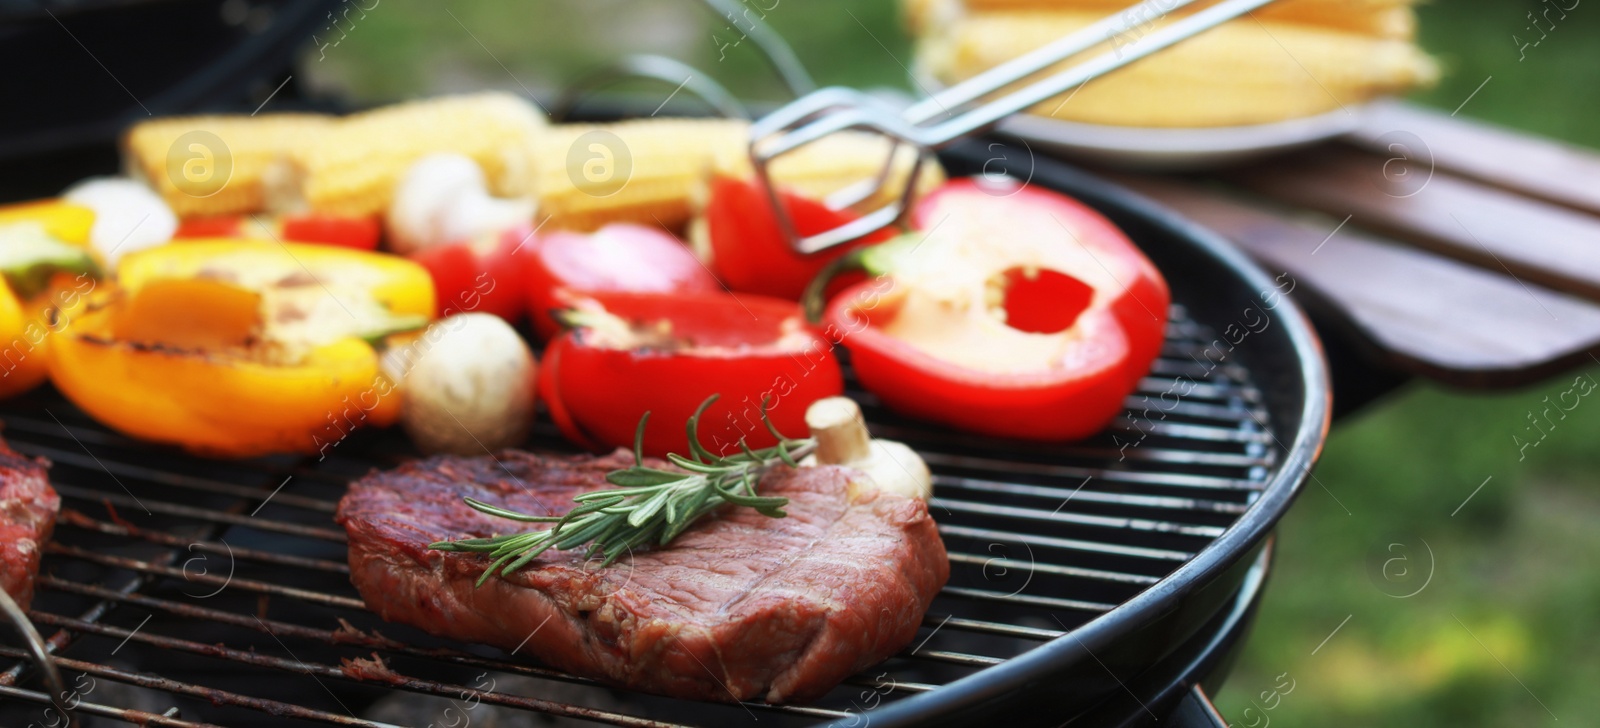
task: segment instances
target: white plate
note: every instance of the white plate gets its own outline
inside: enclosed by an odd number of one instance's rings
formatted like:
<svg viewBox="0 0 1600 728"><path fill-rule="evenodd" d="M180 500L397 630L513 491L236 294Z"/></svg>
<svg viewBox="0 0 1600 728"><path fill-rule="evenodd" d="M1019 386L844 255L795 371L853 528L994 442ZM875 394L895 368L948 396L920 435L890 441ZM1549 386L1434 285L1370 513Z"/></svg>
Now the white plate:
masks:
<svg viewBox="0 0 1600 728"><path fill-rule="evenodd" d="M1000 123L999 131L1024 141L1035 151L1058 156L1077 158L1125 168L1179 170L1225 165L1318 142L1350 132L1358 126L1366 109L1365 105L1336 110L1315 116L1259 125L1195 128L1146 128L1088 124L1020 113Z"/></svg>

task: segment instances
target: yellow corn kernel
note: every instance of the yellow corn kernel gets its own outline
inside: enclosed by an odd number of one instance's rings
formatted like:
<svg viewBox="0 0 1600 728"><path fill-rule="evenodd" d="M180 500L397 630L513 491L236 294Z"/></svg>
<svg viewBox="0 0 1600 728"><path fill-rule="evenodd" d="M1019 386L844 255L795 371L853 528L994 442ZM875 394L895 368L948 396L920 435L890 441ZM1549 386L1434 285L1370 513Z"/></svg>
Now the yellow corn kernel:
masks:
<svg viewBox="0 0 1600 728"><path fill-rule="evenodd" d="M129 175L150 183L179 217L259 213L265 207L264 174L268 166L292 148L309 143L330 128L332 118L313 114L267 114L258 116L198 116L159 118L134 125L122 138L123 165Z"/></svg>
<svg viewBox="0 0 1600 728"><path fill-rule="evenodd" d="M1261 124L1328 112L1432 82L1438 74L1433 61L1409 42L1290 24L1239 18L1035 106L1030 113L1079 122L1144 127L1195 127ZM919 52L924 66L945 83L958 82L1099 20L1101 14L1074 12L991 12L970 15L950 27L946 33L925 40ZM1066 66L1112 49L1115 43L1138 43L1138 34L1113 39L1061 64ZM1171 21L1161 19L1138 32L1147 33Z"/></svg>
<svg viewBox="0 0 1600 728"><path fill-rule="evenodd" d="M752 173L748 155L750 126L744 121L713 119L649 119L606 124L563 125L554 127L538 143L537 187L541 213L552 227L589 230L610 222L626 221L678 229L692 217L706 175L711 171L743 177ZM801 194L819 199L878 174L888 158L889 144L883 137L855 132L837 133L778 158L770 168L775 181ZM900 147L892 177L877 194L859 205L868 208L881 204L886 195L900 194L913 157L910 147ZM943 179L936 162L929 163L918 183L928 187Z"/></svg>
<svg viewBox="0 0 1600 728"><path fill-rule="evenodd" d="M269 206L279 213L307 209L334 214L358 216L382 213L388 206L395 186L411 164L426 154L457 153L473 159L483 169L492 194L506 198L530 194L530 162L534 141L546 126L543 114L526 100L508 93L492 92L434 98L389 106L346 117L303 146L299 146L269 172Z"/></svg>

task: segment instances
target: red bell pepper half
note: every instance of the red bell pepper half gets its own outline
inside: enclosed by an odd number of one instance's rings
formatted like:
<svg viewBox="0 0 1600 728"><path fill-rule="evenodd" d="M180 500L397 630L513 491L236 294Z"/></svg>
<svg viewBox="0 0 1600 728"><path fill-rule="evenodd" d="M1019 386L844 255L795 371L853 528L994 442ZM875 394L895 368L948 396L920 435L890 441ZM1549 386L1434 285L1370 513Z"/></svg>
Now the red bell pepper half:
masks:
<svg viewBox="0 0 1600 728"><path fill-rule="evenodd" d="M961 179L943 186L917 204L912 227L931 233L910 233L889 243L860 251L836 267L857 265L877 276L836 295L826 308L827 335L846 344L862 385L891 407L909 415L977 433L1038 440L1076 439L1097 433L1122 411L1124 398L1136 388L1162 345L1170 298L1167 285L1152 263L1110 221L1070 198L1028 186L997 190ZM807 303L819 303L820 293L812 292Z"/></svg>
<svg viewBox="0 0 1600 728"><path fill-rule="evenodd" d="M530 227L521 225L471 241L430 247L411 254L409 258L427 269L435 285L438 318L466 312L488 312L514 324L520 321L527 308L527 259L537 243Z"/></svg>
<svg viewBox="0 0 1600 728"><path fill-rule="evenodd" d="M804 413L813 401L842 393L842 373L831 347L805 320L798 304L755 295L704 294L602 293L592 295L566 318L576 325L548 344L540 369L539 393L554 421L569 440L595 450L631 445L641 415L652 413L643 437L646 454L689 453L685 422L710 395L720 395L699 421L701 443L714 454L737 453L741 437L753 449L777 444L760 420L764 400L772 423L784 434L795 438L805 435Z"/></svg>
<svg viewBox="0 0 1600 728"><path fill-rule="evenodd" d="M527 261L527 285L534 328L541 338L548 340L560 333L562 326L554 317L556 311L568 308L585 294L606 292L673 293L714 293L724 291L717 280L676 237L661 229L634 224L614 223L588 234L569 231L557 231L545 234L531 248Z"/></svg>
<svg viewBox="0 0 1600 728"><path fill-rule="evenodd" d="M891 238L892 232L885 230L816 254L803 255L790 248L782 235L768 195L756 182L717 174L711 179L709 199L702 213L705 253L712 271L732 290L798 300L810 282L830 263L853 248ZM854 220L859 216L849 210L835 210L818 201L780 189L779 196L801 236L817 234Z"/></svg>
<svg viewBox="0 0 1600 728"><path fill-rule="evenodd" d="M363 250L376 250L381 239L381 224L376 216L351 217L314 213L288 215L235 216L231 215L183 219L174 235L174 239L191 238L215 238L219 237L276 239L285 242L317 243Z"/></svg>

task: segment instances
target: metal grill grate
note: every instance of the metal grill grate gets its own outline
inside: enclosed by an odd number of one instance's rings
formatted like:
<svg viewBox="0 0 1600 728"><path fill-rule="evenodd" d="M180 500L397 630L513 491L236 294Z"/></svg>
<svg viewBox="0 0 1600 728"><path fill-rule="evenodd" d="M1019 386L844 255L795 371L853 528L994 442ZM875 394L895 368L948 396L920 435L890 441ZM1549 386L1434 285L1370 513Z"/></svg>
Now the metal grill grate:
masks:
<svg viewBox="0 0 1600 728"><path fill-rule="evenodd" d="M98 426L53 393L40 393L6 406L6 435L17 450L53 460L52 479L63 498L63 513L46 555L31 616L72 686L78 715L160 726L279 724L387 725L394 723L459 727L494 716L499 725L551 725L513 717L517 710L592 723L638 726L742 722L757 715L765 726L845 719L988 668L1061 636L1155 584L1221 534L1253 503L1277 461L1259 392L1238 364L1212 365L1202 352L1215 338L1175 305L1164 352L1117 424L1096 439L1067 445L1027 444L941 431L881 410L871 395L856 391L876 434L905 441L924 455L935 474L934 513L950 554L952 574L912 647L807 706L711 705L618 691L496 650L442 641L404 626L383 623L367 611L348 581L343 531L331 517L349 479L399 462L409 447L393 433L356 433L325 458L213 462L152 449ZM62 726L46 709L49 696L23 650L0 645L1 724ZM533 447L566 449L546 420Z"/></svg>

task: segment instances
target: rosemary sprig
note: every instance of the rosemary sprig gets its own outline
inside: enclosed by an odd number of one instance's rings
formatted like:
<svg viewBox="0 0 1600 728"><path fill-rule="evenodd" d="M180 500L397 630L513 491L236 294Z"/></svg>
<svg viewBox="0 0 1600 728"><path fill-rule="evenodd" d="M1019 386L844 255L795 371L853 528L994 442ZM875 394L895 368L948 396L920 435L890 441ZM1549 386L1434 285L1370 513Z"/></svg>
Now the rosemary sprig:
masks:
<svg viewBox="0 0 1600 728"><path fill-rule="evenodd" d="M668 544L701 517L726 504L751 508L770 517L785 517L786 498L757 495L756 486L762 474L779 463L793 466L815 448L813 439L788 439L769 421L764 401L760 417L779 445L752 451L741 437L740 452L725 457L711 453L700 444L697 431L700 417L718 397L712 394L686 422L690 455L668 454L667 459L685 472L669 471L645 466L641 447L649 412L642 416L636 430L633 467L608 472L606 480L618 488L586 492L573 497L576 506L563 515L532 516L465 497L466 504L485 514L522 522L555 524L548 529L489 537L436 542L428 547L440 551L486 553L495 558L475 584L480 587L492 574L510 575L549 549L568 550L587 545L587 556L603 555L602 569L643 543Z"/></svg>

